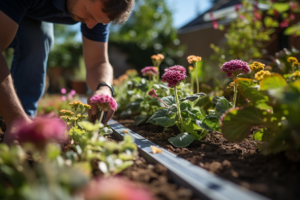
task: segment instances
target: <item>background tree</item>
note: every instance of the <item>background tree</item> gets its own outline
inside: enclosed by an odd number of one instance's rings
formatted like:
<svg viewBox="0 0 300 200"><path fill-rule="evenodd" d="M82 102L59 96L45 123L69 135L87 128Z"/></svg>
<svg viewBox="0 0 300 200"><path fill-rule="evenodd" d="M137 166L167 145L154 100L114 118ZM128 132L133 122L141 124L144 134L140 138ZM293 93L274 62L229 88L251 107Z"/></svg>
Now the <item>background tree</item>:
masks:
<svg viewBox="0 0 300 200"><path fill-rule="evenodd" d="M127 62L133 65L138 69L140 69L151 63L150 55L161 53L165 55L165 59L161 66L164 68L178 63L178 58L183 55L183 47L181 47L177 35L177 30L173 27L172 12L167 6L165 0L153 0L149 1L143 0L136 0L135 7L128 21L122 26L111 26L110 45L114 45L121 49L124 52L128 54L128 58Z"/></svg>

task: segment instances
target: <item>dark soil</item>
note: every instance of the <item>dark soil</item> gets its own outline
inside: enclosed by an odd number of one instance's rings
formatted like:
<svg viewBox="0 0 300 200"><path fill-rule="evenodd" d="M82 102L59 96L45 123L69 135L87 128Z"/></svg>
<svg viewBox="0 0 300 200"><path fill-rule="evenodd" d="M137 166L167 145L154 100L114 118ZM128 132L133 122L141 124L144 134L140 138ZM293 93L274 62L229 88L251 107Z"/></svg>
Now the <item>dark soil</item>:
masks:
<svg viewBox="0 0 300 200"><path fill-rule="evenodd" d="M257 144L250 136L239 143L232 143L225 139L222 134L214 133L209 133L204 141L195 141L187 148L174 148L167 140L168 138L174 136L179 133L177 128L171 128L163 133L163 127L157 126L150 124L144 124L137 127L133 125L134 119L120 119L118 115L114 115L114 119L128 128L132 130L169 151L185 159L198 166L206 169L245 188L249 189L275 200L293 200L300 199L300 163L293 162L287 159L284 153L273 155L264 156L259 151Z"/></svg>
<svg viewBox="0 0 300 200"><path fill-rule="evenodd" d="M154 164L154 165L147 163L145 159L139 156L134 160L134 164L130 167L124 170L120 175L125 177L139 184L143 187L147 188L154 196L156 200L200 200L200 199L193 197L192 191L190 189L176 185L172 180L168 173L168 169L160 164ZM93 169L93 175L102 175L98 167ZM114 138L109 138L110 140L114 140ZM99 166L97 162L95 166ZM98 161L93 161L96 162Z"/></svg>

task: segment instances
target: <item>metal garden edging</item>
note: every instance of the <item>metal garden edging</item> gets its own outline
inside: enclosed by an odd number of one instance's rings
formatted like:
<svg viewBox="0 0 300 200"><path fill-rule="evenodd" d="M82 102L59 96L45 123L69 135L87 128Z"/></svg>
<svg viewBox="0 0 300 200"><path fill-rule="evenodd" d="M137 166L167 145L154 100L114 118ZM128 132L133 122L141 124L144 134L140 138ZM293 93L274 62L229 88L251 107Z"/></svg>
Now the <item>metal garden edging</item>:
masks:
<svg viewBox="0 0 300 200"><path fill-rule="evenodd" d="M129 135L131 135L133 139L135 144L138 146L140 154L143 157L150 163L159 163L163 165L167 168L177 184L185 186L189 188L193 191L195 195L202 199L221 200L268 200L270 199L261 195L243 188L229 181L223 179L211 173L206 170L195 165L182 158L181 158L151 142L143 137L113 120L109 120L108 124L113 130L113 135L119 139L122 139L124 135L123 130L127 130ZM153 154L150 146L157 146L163 150L161 154Z"/></svg>

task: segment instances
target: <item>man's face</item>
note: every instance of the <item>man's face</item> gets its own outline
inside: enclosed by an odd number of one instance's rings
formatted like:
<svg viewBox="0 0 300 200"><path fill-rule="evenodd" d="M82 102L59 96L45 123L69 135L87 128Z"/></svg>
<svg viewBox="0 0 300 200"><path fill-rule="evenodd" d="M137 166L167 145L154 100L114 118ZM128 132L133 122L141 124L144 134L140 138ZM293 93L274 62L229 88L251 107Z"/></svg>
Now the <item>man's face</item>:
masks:
<svg viewBox="0 0 300 200"><path fill-rule="evenodd" d="M95 25L99 23L106 24L110 23L112 21L108 18L107 14L102 12L101 7L102 9L102 4L100 0L95 0L94 2L90 0L67 0L67 8L70 15L75 21L79 21L86 24L89 29L92 29Z"/></svg>

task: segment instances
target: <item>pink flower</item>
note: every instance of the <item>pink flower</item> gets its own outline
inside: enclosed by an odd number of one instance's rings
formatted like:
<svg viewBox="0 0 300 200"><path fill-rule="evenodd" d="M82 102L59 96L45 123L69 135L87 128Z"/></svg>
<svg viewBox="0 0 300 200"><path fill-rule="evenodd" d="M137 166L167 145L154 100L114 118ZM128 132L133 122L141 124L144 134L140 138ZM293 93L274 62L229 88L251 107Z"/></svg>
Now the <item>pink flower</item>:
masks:
<svg viewBox="0 0 300 200"><path fill-rule="evenodd" d="M180 71L169 70L167 71L166 71L164 75L162 77L162 81L164 82L168 82L168 86L172 88L172 87L176 87L179 83L182 80L188 77L186 75L179 72Z"/></svg>
<svg viewBox="0 0 300 200"><path fill-rule="evenodd" d="M43 149L46 145L48 143L52 142L56 142L58 143L63 142L67 139L66 136L65 132L66 130L66 126L63 121L59 118L37 117L35 118L34 118L33 122L29 123L22 120L18 120L14 123L14 127L16 127L16 131L13 134L15 139L16 138L21 144L24 143L31 143L35 145L38 149Z"/></svg>
<svg viewBox="0 0 300 200"><path fill-rule="evenodd" d="M186 70L183 66L177 65L170 67L165 69L164 71L166 72L170 70L177 71L183 74L186 74Z"/></svg>
<svg viewBox="0 0 300 200"><path fill-rule="evenodd" d="M90 183L83 191L83 195L85 200L140 200L152 200L154 199L150 193L145 189L141 187L139 187L128 180L121 178L114 177L110 177L108 178L104 178L98 179Z"/></svg>
<svg viewBox="0 0 300 200"><path fill-rule="evenodd" d="M152 75L157 75L158 73L158 71L154 68L156 67L151 66L150 66L143 68L141 71L141 72L143 75L144 76L149 75L147 76Z"/></svg>
<svg viewBox="0 0 300 200"><path fill-rule="evenodd" d="M280 24L281 29L282 28L285 28L289 26L289 20L288 19L284 19Z"/></svg>
<svg viewBox="0 0 300 200"><path fill-rule="evenodd" d="M106 111L111 110L115 111L117 108L117 104L114 98L108 95L94 95L94 96L90 98L91 103L93 103L97 105L101 110Z"/></svg>
<svg viewBox="0 0 300 200"><path fill-rule="evenodd" d="M76 91L72 89L70 92L70 94L74 96L75 94L76 96Z"/></svg>
<svg viewBox="0 0 300 200"><path fill-rule="evenodd" d="M66 96L63 96L61 97L62 101L66 101Z"/></svg>
<svg viewBox="0 0 300 200"><path fill-rule="evenodd" d="M66 92L67 92L65 88L61 88L61 92L62 94L66 94Z"/></svg>
<svg viewBox="0 0 300 200"><path fill-rule="evenodd" d="M245 73L250 73L251 70L247 63L243 61L239 60L232 60L228 62L225 62L221 68L223 72L227 73L227 77L232 77L232 75L236 76L240 73L244 74Z"/></svg>
<svg viewBox="0 0 300 200"><path fill-rule="evenodd" d="M157 95L155 89L151 89L148 93L148 96L149 94L152 98L157 97Z"/></svg>

